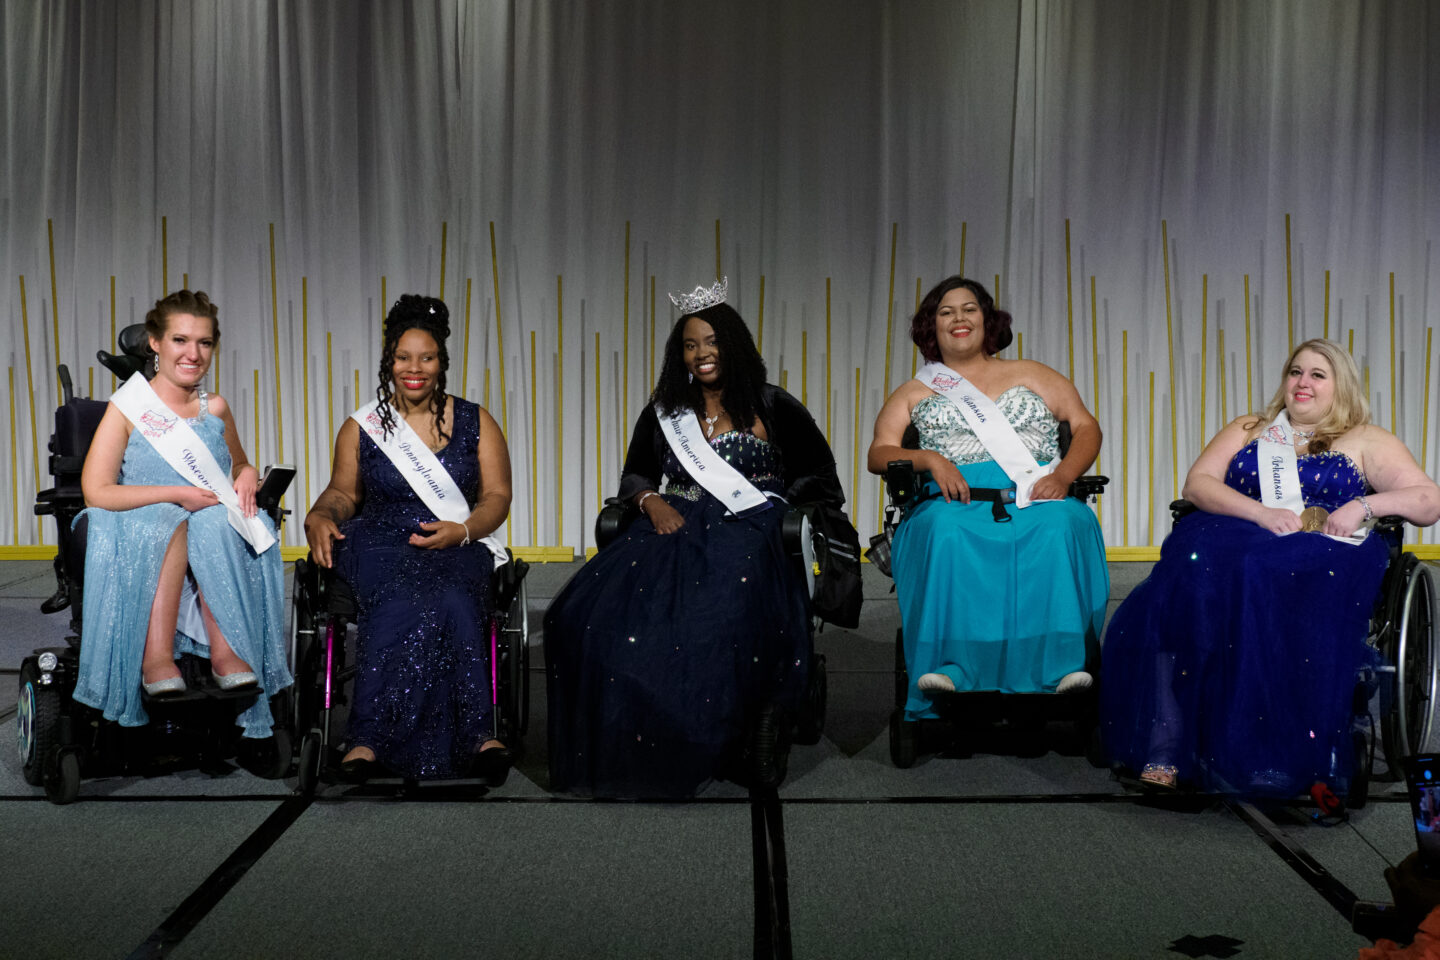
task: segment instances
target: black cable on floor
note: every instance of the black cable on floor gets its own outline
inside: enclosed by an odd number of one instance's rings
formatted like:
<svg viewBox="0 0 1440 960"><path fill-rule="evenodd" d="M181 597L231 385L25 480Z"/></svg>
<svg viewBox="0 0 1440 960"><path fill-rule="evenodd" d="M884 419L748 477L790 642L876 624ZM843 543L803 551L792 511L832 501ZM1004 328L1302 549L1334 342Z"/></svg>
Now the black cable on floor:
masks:
<svg viewBox="0 0 1440 960"><path fill-rule="evenodd" d="M149 960L166 956L190 933L309 806L311 798L296 796L286 800L183 902L161 924L151 935L130 954L128 960Z"/></svg>

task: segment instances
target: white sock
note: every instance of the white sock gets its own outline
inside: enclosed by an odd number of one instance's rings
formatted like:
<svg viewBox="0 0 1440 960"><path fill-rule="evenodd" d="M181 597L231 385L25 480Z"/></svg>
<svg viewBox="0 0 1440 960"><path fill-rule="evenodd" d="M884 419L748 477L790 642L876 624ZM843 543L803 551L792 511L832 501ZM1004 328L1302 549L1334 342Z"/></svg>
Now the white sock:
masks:
<svg viewBox="0 0 1440 960"><path fill-rule="evenodd" d="M1065 693L1076 690L1088 689L1093 683L1093 677L1086 671L1075 671L1064 676L1057 685L1055 693Z"/></svg>

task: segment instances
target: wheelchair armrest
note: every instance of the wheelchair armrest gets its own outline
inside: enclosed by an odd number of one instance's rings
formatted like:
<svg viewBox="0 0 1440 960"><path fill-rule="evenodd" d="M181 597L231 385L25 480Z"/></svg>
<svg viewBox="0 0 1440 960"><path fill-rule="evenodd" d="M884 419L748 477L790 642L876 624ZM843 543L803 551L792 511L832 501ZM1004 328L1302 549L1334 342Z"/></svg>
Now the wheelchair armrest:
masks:
<svg viewBox="0 0 1440 960"><path fill-rule="evenodd" d="M1404 529L1407 522L1403 517L1396 515L1388 515L1376 518L1374 525L1375 532L1399 542L1403 539Z"/></svg>
<svg viewBox="0 0 1440 960"><path fill-rule="evenodd" d="M508 562L496 569L492 576L492 588L493 610L499 612L507 611L513 603L529 570L529 563L515 558L512 551L507 549Z"/></svg>
<svg viewBox="0 0 1440 960"><path fill-rule="evenodd" d="M619 537L640 513L639 508L633 504L615 497L607 499L595 522L595 537L597 548L602 549Z"/></svg>
<svg viewBox="0 0 1440 960"><path fill-rule="evenodd" d="M1100 495L1109 482L1109 478L1101 475L1087 475L1080 477L1073 481L1069 489L1069 496L1085 501Z"/></svg>
<svg viewBox="0 0 1440 960"><path fill-rule="evenodd" d="M1172 523L1177 521L1199 509L1196 505L1185 499L1178 499L1171 502L1170 509L1172 516Z"/></svg>
<svg viewBox="0 0 1440 960"><path fill-rule="evenodd" d="M917 471L914 467L913 462L908 460L897 460L888 462L885 473L885 482L891 504L898 508L904 509L919 499L924 487L931 479L930 471Z"/></svg>

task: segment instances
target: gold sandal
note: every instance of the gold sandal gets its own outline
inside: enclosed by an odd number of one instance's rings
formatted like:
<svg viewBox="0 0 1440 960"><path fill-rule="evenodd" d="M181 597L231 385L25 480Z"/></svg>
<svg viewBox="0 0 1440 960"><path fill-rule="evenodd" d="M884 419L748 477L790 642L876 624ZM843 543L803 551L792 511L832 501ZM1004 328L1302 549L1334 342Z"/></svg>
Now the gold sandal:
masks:
<svg viewBox="0 0 1440 960"><path fill-rule="evenodd" d="M1138 779L1144 784L1163 789L1172 790L1176 789L1178 780L1178 769L1175 765L1148 763L1143 767Z"/></svg>

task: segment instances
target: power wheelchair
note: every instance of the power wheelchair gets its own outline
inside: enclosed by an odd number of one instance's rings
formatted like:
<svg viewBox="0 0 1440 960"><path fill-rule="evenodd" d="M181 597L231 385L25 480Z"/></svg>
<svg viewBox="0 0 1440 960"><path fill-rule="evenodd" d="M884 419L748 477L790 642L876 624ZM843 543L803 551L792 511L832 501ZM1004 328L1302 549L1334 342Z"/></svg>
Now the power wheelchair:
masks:
<svg viewBox="0 0 1440 960"><path fill-rule="evenodd" d="M79 479L88 450L107 405L104 401L75 396L68 368L62 364L58 368L64 399L55 416L55 431L49 442L49 470L56 484L36 494L35 515L55 517L58 533L55 594L42 604L43 613L71 612L65 646L38 649L21 663L17 709L17 743L25 781L43 787L49 800L60 805L77 799L82 778L153 774L192 767L216 773L230 772L230 758L259 776L278 780L289 770L292 754L285 690L270 698L276 722L270 739L244 740L235 718L255 702L255 692L225 692L207 683L208 669L203 659L186 654L178 660L189 689L181 697L147 701L148 724L130 729L104 719L100 711L72 699L79 672L85 564L86 521L74 522L85 507ZM121 353L96 352L102 365L123 380L143 369L150 355L144 326L137 324L125 328L118 337ZM289 481L288 467L282 484L264 483L256 501L279 527L284 513L278 503Z"/></svg>
<svg viewBox="0 0 1440 960"><path fill-rule="evenodd" d="M1371 535L1380 536L1387 546L1388 560L1364 640L1375 655L1358 670L1352 704L1353 769L1348 784L1330 784L1352 810L1362 808L1367 804L1371 779L1377 779L1374 763L1378 745L1386 763L1382 779L1395 782L1403 777L1402 760L1432 748L1431 738L1434 727L1434 702L1440 683L1440 667L1436 651L1440 630L1435 603L1434 571L1417 557L1402 550L1405 519L1396 515L1377 518ZM1173 523L1198 510L1189 500L1178 499L1169 504ZM1372 704L1378 706L1378 725L1373 719Z"/></svg>
<svg viewBox="0 0 1440 960"><path fill-rule="evenodd" d="M353 592L340 576L309 559L296 560L294 575L292 652L296 680L293 688L295 729L302 731L297 770L299 792L312 796L320 783L335 780L341 734L337 727L337 710L348 703L346 685L355 675L352 626L357 622L358 612ZM492 612L489 623L493 737L518 754L528 727L529 688L528 597L525 581L530 565L507 551L508 560L491 575ZM405 785L413 789L415 782L406 779Z"/></svg>
<svg viewBox="0 0 1440 960"><path fill-rule="evenodd" d="M889 723L889 745L891 760L897 768L910 768L931 745L956 744L962 731L1003 720L1016 729L1038 729L1050 720L1072 720L1089 762L1096 767L1105 765L1098 732L1098 696L1101 679L1099 637L1088 643L1084 668L1095 680L1089 688L1064 694L981 691L931 692L938 718L906 719L905 710L910 684L902 627L896 630L894 704ZM889 461L884 475L889 502L890 527L898 526L918 503L929 498L930 471L916 471L912 460ZM1102 475L1088 475L1078 478L1070 485L1069 496L1087 502L1102 494L1110 479ZM1007 501L1002 494L989 501L995 522L1008 521L1007 504L1013 504L1013 488ZM1058 442L1061 458L1068 451L1072 437L1068 421L1058 423ZM911 423L902 436L901 446L906 449L920 449L918 431ZM881 561L882 569L889 575L888 543Z"/></svg>
<svg viewBox="0 0 1440 960"><path fill-rule="evenodd" d="M828 699L828 682L825 655L815 652L813 640L819 620L812 607L810 622L810 652L806 687L799 706L793 713L773 702L762 704L748 722L744 742L740 744L735 776L744 786L773 789L783 783L787 770L791 744L812 745L819 743L823 733ZM781 525L781 535L785 550L802 569L813 597L816 549L812 538L819 535L809 520L809 505L787 506ZM639 508L627 501L612 497L607 499L595 522L595 539L598 548L602 550L621 536L640 514Z"/></svg>

